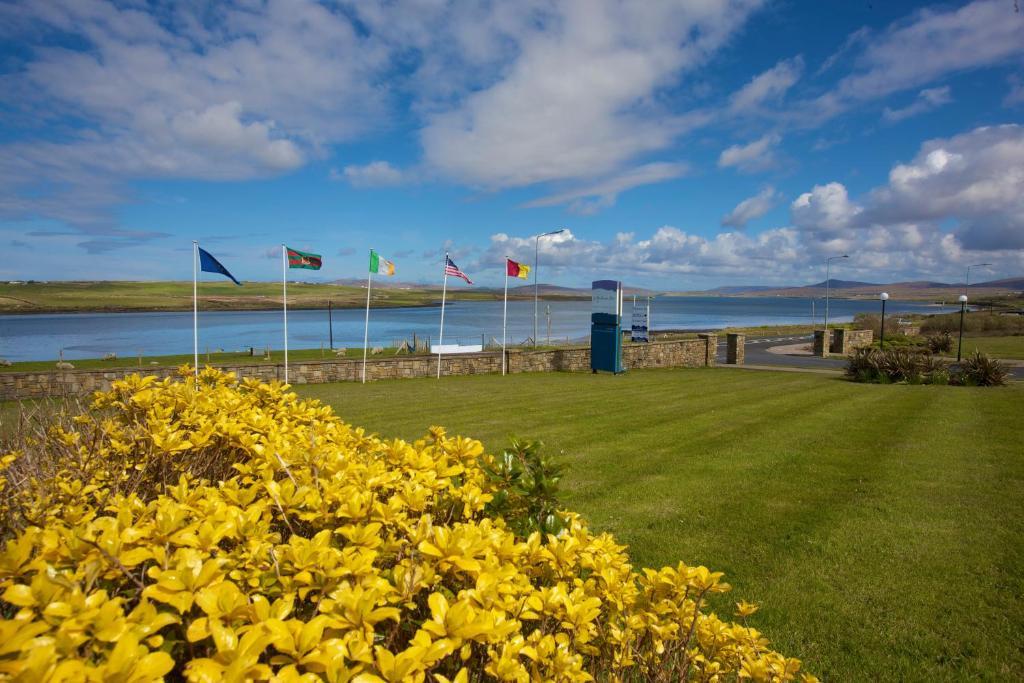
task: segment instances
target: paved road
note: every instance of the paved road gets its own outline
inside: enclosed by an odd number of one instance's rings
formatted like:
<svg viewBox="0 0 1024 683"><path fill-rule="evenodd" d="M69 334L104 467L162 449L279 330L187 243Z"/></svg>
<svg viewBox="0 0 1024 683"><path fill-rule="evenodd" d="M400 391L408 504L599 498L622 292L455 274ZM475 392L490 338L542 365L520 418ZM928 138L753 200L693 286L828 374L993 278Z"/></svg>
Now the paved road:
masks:
<svg viewBox="0 0 1024 683"><path fill-rule="evenodd" d="M812 356L794 356L770 353L767 349L775 346L805 343L810 344L812 340L812 335L796 335L790 336L748 337L745 343L745 363L752 365L763 365L842 370L845 366L845 361L838 358L823 358ZM723 341L718 347L718 362L724 365L726 354L726 345Z"/></svg>
<svg viewBox="0 0 1024 683"><path fill-rule="evenodd" d="M813 356L796 356L770 353L767 349L776 346L804 343L811 344L813 335L795 335L791 336L747 337L745 345L745 364L753 365L840 370L845 369L846 361L837 357L824 358ZM1009 374L1017 380L1024 380L1024 366L1009 367ZM724 364L726 357L726 344L723 342L718 345L717 359L719 364Z"/></svg>

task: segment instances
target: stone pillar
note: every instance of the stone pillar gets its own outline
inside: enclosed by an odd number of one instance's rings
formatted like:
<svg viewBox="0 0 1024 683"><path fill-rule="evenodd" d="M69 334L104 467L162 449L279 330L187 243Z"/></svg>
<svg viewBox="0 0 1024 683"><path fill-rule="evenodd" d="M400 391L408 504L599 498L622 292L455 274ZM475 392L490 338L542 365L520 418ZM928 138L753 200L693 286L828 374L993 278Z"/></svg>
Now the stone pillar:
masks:
<svg viewBox="0 0 1024 683"><path fill-rule="evenodd" d="M821 357L827 357L830 352L830 344L826 337L826 333L830 338L832 330L814 330L813 352L812 350L813 355Z"/></svg>
<svg viewBox="0 0 1024 683"><path fill-rule="evenodd" d="M713 367L716 365L717 343L717 334L709 333L699 333L698 337L706 342L704 364L707 367Z"/></svg>
<svg viewBox="0 0 1024 683"><path fill-rule="evenodd" d="M847 345L849 340L846 329L842 328L836 328L832 330L832 337L830 347L830 353L832 354L845 356L847 353Z"/></svg>
<svg viewBox="0 0 1024 683"><path fill-rule="evenodd" d="M726 364L743 365L745 361L745 335L734 333L727 333L727 353Z"/></svg>

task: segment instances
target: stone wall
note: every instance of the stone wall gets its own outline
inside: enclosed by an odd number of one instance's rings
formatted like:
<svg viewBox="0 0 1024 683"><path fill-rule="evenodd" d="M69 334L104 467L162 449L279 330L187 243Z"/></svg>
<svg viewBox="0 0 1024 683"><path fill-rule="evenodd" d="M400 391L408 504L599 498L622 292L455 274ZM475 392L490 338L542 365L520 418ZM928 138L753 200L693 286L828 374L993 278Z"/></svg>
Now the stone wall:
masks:
<svg viewBox="0 0 1024 683"><path fill-rule="evenodd" d="M81 370L18 372L0 372L0 400L18 400L51 396L77 396L108 388L112 382L134 372L162 377L175 376L177 368L160 366L111 370ZM623 345L623 364L625 368L701 367L715 364L716 335L705 335L700 339ZM509 373L567 371L588 371L590 367L590 349L586 347L534 351L515 349L507 350L507 369ZM321 360L289 363L289 381L293 384L309 384L361 380L362 360ZM415 355L367 360L366 373L368 381L373 380L436 376L437 356ZM445 356L442 360L442 375L458 375L501 373L501 351ZM229 364L217 366L238 376L256 378L264 381L283 380L283 364Z"/></svg>
<svg viewBox="0 0 1024 683"><path fill-rule="evenodd" d="M745 335L737 333L727 333L727 342L726 363L733 365L741 365L745 364Z"/></svg>
<svg viewBox="0 0 1024 683"><path fill-rule="evenodd" d="M813 355L826 357L830 355L850 355L854 349L871 345L874 333L870 330L853 330L841 328L831 328L827 332L830 341L826 344L826 332L822 330L815 330L812 348Z"/></svg>
<svg viewBox="0 0 1024 683"><path fill-rule="evenodd" d="M854 349L869 346L873 343L873 330L848 330L846 333L846 353L851 353Z"/></svg>

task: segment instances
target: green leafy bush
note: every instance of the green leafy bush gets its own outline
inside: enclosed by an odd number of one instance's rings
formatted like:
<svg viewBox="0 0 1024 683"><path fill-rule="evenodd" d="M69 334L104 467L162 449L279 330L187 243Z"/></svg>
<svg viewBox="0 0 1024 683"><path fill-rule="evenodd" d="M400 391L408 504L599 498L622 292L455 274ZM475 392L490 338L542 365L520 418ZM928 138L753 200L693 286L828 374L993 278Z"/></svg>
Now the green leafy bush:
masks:
<svg viewBox="0 0 1024 683"><path fill-rule="evenodd" d="M541 453L543 442L523 440L513 437L508 448L483 468L495 490L494 497L487 508L489 514L502 516L513 530L525 536L535 531L555 534L563 529L566 521L565 517L558 512L557 493L564 467Z"/></svg>

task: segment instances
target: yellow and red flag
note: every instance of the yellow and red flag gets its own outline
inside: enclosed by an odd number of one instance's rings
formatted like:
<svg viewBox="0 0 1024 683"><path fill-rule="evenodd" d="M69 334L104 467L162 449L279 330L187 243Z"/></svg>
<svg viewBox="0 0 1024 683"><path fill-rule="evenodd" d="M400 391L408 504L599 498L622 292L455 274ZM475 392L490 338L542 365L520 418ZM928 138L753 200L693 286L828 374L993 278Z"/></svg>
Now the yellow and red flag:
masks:
<svg viewBox="0 0 1024 683"><path fill-rule="evenodd" d="M507 260L507 276L517 277L523 279L528 279L530 268L530 266L508 259Z"/></svg>

